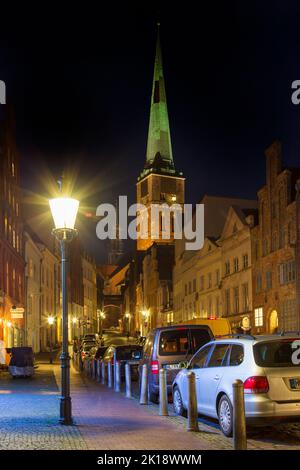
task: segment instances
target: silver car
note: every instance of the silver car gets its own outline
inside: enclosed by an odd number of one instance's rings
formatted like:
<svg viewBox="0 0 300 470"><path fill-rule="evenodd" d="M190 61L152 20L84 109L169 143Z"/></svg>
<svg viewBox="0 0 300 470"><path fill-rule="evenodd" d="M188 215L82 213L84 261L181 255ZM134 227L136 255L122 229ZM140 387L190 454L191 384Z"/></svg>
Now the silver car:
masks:
<svg viewBox="0 0 300 470"><path fill-rule="evenodd" d="M242 335L213 340L208 343L197 351L190 361L187 367L179 372L174 380L172 387L174 409L177 414L185 415L187 407L187 373L191 371L195 372L198 413L207 416L218 419L223 433L228 437L232 435L233 410L232 405L232 384L237 379L244 381L245 410L247 423L268 425L271 420L286 421L300 421L300 365L294 364L291 357L295 351L295 340L300 341L298 334L290 335L250 336Z"/></svg>

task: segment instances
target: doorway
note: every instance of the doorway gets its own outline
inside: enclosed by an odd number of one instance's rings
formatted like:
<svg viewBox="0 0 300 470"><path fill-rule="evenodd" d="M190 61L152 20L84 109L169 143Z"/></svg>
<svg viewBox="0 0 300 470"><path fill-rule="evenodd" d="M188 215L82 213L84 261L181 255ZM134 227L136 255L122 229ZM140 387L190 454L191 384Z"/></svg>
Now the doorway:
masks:
<svg viewBox="0 0 300 470"><path fill-rule="evenodd" d="M276 310L272 310L269 316L269 332L270 334L274 334L278 332L278 315Z"/></svg>

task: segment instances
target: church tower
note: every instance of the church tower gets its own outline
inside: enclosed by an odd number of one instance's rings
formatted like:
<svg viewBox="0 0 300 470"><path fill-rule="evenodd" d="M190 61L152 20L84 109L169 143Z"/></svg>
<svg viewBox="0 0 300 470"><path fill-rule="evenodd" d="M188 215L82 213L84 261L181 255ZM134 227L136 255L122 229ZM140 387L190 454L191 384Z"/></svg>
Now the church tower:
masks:
<svg viewBox="0 0 300 470"><path fill-rule="evenodd" d="M158 30L151 101L150 115L145 165L137 180L137 202L146 206L148 213L148 239L137 238L137 250L146 250L154 243L169 243L173 241L173 226L171 223L171 231L169 239L161 239L161 226L159 239L151 239L150 225L151 211L150 204L184 204L184 188L185 178L181 172L176 171L173 158L169 122L165 88L159 30L159 23Z"/></svg>

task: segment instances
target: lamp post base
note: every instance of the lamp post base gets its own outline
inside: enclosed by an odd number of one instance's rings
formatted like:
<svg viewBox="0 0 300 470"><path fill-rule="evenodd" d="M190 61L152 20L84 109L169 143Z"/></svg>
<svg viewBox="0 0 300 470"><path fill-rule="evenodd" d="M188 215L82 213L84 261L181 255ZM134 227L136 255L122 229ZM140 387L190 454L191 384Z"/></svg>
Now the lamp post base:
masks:
<svg viewBox="0 0 300 470"><path fill-rule="evenodd" d="M60 424L67 425L73 425L74 423L72 417L72 412L71 397L66 398L61 396L60 401L60 421L59 419Z"/></svg>

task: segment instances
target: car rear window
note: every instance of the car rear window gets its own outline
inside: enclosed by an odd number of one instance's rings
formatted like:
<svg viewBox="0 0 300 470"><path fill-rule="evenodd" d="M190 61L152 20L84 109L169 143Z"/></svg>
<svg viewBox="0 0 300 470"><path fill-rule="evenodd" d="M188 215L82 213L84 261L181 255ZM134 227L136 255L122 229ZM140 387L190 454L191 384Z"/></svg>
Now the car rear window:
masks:
<svg viewBox="0 0 300 470"><path fill-rule="evenodd" d="M159 356L167 356L186 355L188 351L188 329L181 329L179 330L172 330L164 331L160 334L159 347Z"/></svg>
<svg viewBox="0 0 300 470"><path fill-rule="evenodd" d="M119 361L126 360L130 360L134 359L134 353L142 350L142 347L131 347L126 348L121 348L117 349L117 360L121 360Z"/></svg>
<svg viewBox="0 0 300 470"><path fill-rule="evenodd" d="M296 349L292 347L295 339L284 339L276 341L263 342L255 344L253 348L255 361L258 366L265 367L292 367L296 366L299 367L299 364L293 363L292 360L292 356Z"/></svg>

